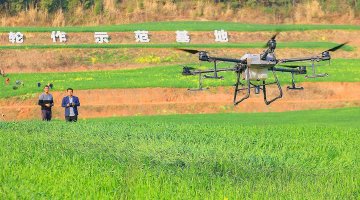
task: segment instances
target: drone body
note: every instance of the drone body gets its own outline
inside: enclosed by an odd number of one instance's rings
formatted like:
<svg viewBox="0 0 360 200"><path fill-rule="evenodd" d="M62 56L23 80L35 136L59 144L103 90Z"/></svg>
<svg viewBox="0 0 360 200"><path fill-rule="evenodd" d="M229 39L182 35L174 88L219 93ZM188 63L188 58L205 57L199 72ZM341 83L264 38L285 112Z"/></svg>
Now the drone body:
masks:
<svg viewBox="0 0 360 200"><path fill-rule="evenodd" d="M250 81L258 81L262 80L263 81L267 79L269 70L267 69L274 67L276 64L276 62L274 54L268 54L264 60L261 59L262 54L246 54L239 59L248 61L247 62L247 69L243 72L243 76L245 80L250 79ZM247 72L246 70L250 71L249 72L249 77L247 77Z"/></svg>
<svg viewBox="0 0 360 200"><path fill-rule="evenodd" d="M315 74L315 62L325 61L331 59L329 52L338 50L347 43L341 44L335 47L322 52L320 55L298 58L276 59L275 55L276 43L275 39L277 35L276 33L266 44L267 49L262 54L250 54L248 53L244 55L239 59L216 57L209 56L207 52L189 49L177 49L193 54L199 53L199 61L214 62L214 69L202 70L193 70L192 68L184 66L182 74L185 75L199 75L199 88L196 90L202 90L202 80L205 78L220 79L224 78L218 75L219 72L230 71L234 71L236 74L236 78L233 103L236 105L250 97L250 92L251 88L255 88L255 94L259 94L262 89L265 104L268 105L278 99L283 95L281 86L275 72L287 72L292 74L292 85L287 87L287 89L300 90L304 88L295 86L294 75L305 74L307 73L306 66L290 65L282 65L285 63L310 61L312 64L312 75L306 75L305 78L314 78L327 76L327 74ZM279 92L279 95L269 101L266 93L266 86L276 84ZM217 68L217 62L226 62L235 63L234 67L226 68ZM275 80L274 82L268 82L269 74L272 74ZM242 91L246 91L245 95L240 98L237 96ZM208 75L209 73L213 73L213 75Z"/></svg>

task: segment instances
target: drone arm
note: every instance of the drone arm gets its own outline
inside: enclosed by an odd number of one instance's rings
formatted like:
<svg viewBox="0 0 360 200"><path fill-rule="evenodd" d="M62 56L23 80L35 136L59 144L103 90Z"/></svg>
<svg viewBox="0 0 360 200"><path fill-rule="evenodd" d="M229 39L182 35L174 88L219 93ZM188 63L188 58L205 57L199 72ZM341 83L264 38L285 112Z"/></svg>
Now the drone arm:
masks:
<svg viewBox="0 0 360 200"><path fill-rule="evenodd" d="M237 63L241 63L245 64L246 61L245 60L235 59L229 58L213 57L207 57L210 59L207 61L221 61L228 62Z"/></svg>
<svg viewBox="0 0 360 200"><path fill-rule="evenodd" d="M207 73L211 73L216 71L217 72L231 71L235 71L238 69L234 68L220 68L218 69L214 70L216 69L202 70L190 70L188 74L185 75L194 75Z"/></svg>
<svg viewBox="0 0 360 200"><path fill-rule="evenodd" d="M240 63L245 64L246 62L246 60L243 60L230 58L214 57L208 56L207 52L202 51L200 52L199 53L199 60L202 61L215 62L220 61L236 63Z"/></svg>
<svg viewBox="0 0 360 200"><path fill-rule="evenodd" d="M277 68L273 67L275 68L269 69L270 70L282 72L286 72L293 73L303 74L306 73L306 68L298 68L294 69L284 68Z"/></svg>
<svg viewBox="0 0 360 200"><path fill-rule="evenodd" d="M320 61L330 60L330 56L314 56L312 57L307 57L299 58L295 58L281 59L277 60L277 63L283 63L294 62L311 61L315 61L319 62Z"/></svg>
<svg viewBox="0 0 360 200"><path fill-rule="evenodd" d="M278 60L278 63L283 63L294 62L309 61L314 60L314 58L312 57L305 57L303 58L294 58L282 59Z"/></svg>
<svg viewBox="0 0 360 200"><path fill-rule="evenodd" d="M329 60L331 59L330 52L332 52L336 51L341 48L349 42L345 42L330 49L326 50L322 52L321 51L321 56L317 56L301 58L297 58L283 59L277 60L278 63L295 62L302 61L318 61L316 62Z"/></svg>

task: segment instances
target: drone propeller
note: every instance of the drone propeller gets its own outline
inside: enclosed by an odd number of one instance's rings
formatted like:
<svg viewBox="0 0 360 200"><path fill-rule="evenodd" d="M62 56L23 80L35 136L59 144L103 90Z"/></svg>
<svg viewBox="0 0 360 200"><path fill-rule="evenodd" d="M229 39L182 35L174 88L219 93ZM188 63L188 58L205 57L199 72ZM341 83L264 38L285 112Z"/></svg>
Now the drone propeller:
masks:
<svg viewBox="0 0 360 200"><path fill-rule="evenodd" d="M200 52L202 51L192 49L188 49L176 48L176 50L184 51L188 53L195 54Z"/></svg>
<svg viewBox="0 0 360 200"><path fill-rule="evenodd" d="M276 32L270 39L263 47L264 48L268 47L269 43L269 41L277 39L276 38L276 36L281 32Z"/></svg>
<svg viewBox="0 0 360 200"><path fill-rule="evenodd" d="M348 43L350 42L346 42L344 43L343 43L339 45L325 51L323 52L333 52L339 49Z"/></svg>
<svg viewBox="0 0 360 200"><path fill-rule="evenodd" d="M279 33L280 32L276 32L271 38L273 41Z"/></svg>

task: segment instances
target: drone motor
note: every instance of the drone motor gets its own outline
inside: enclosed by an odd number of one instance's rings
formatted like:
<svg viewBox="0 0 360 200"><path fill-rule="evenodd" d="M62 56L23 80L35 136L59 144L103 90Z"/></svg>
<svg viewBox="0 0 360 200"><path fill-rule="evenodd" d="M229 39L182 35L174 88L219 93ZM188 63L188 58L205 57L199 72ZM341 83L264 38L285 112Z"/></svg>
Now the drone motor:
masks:
<svg viewBox="0 0 360 200"><path fill-rule="evenodd" d="M200 51L199 54L199 60L202 61L209 61L209 57L205 51Z"/></svg>

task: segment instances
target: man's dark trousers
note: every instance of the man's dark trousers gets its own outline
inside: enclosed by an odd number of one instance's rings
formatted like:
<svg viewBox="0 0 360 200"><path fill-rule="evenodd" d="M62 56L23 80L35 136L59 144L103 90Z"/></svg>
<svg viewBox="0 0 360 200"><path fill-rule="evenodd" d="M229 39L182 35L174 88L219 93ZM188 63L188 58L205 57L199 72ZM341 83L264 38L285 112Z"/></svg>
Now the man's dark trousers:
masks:
<svg viewBox="0 0 360 200"><path fill-rule="evenodd" d="M68 122L76 122L77 120L77 115L73 116L65 116L65 120Z"/></svg>
<svg viewBox="0 0 360 200"><path fill-rule="evenodd" d="M42 115L42 120L45 121L50 121L52 117L52 113L51 110L41 110L42 112L41 111Z"/></svg>

